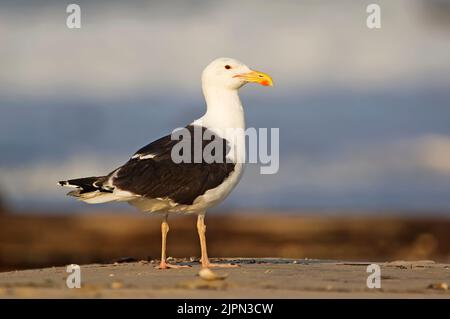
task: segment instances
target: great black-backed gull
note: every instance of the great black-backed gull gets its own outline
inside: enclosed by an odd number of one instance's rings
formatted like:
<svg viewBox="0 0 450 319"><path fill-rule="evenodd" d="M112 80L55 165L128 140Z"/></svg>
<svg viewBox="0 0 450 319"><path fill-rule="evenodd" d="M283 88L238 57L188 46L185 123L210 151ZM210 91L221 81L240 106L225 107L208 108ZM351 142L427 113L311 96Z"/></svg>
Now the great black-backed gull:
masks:
<svg viewBox="0 0 450 319"><path fill-rule="evenodd" d="M244 64L232 58L218 58L209 64L202 73L202 86L207 108L206 113L199 119L188 125L185 129L190 134L192 141L191 145L195 145L196 130L200 130L201 150L205 150L212 141L223 141L224 151L217 161L207 161L202 157L200 161L182 162L174 161L172 151L179 141L174 139L172 134L161 138L140 149L122 166L105 176L80 178L58 182L62 186L68 186L77 188L67 194L87 203L101 203L115 201L126 201L143 211L163 214L162 230L162 251L159 269L178 268L183 266L169 264L166 260L166 240L169 229L167 220L169 213L198 213L197 226L201 247L201 267L213 267L234 266L227 264L211 264L208 259L205 234L206 228L204 221L206 210L224 200L241 178L245 156L245 124L244 111L237 91L246 83L252 82L267 86L272 86L272 78L264 73L252 70ZM205 139L205 133L210 133L210 139Z"/></svg>

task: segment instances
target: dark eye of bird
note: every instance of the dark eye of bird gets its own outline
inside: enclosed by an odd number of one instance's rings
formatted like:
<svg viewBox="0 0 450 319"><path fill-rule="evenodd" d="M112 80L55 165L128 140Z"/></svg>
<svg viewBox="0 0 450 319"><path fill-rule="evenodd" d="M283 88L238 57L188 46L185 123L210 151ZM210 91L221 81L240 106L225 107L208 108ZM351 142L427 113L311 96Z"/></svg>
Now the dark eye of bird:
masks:
<svg viewBox="0 0 450 319"><path fill-rule="evenodd" d="M225 69L231 69L231 66L229 65L225 65Z"/></svg>

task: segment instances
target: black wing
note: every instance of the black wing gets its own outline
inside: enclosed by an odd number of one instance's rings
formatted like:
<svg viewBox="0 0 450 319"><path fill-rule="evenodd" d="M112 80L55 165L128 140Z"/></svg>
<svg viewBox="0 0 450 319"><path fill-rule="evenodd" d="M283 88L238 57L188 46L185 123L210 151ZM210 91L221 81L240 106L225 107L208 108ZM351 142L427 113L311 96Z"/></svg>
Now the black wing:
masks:
<svg viewBox="0 0 450 319"><path fill-rule="evenodd" d="M190 133L191 145L194 145L194 138L198 138L194 133L195 128L200 128L202 133L199 138L201 138L202 152L209 143L218 139L222 142L223 148L223 156L220 161L209 163L205 162L203 158L200 163L175 163L171 157L172 148L180 141L172 140L170 135L161 138L140 149L133 156L127 163L112 173L114 175L112 183L116 187L143 196L150 198L169 198L179 204L191 205L197 197L203 194L208 190L219 186L230 174L234 169L235 163L229 162L226 156L229 151L229 146L227 141L216 135L210 134L214 137L210 140L203 139L204 134L207 129L203 127L196 127L191 125L186 127ZM193 146L191 152L193 157Z"/></svg>

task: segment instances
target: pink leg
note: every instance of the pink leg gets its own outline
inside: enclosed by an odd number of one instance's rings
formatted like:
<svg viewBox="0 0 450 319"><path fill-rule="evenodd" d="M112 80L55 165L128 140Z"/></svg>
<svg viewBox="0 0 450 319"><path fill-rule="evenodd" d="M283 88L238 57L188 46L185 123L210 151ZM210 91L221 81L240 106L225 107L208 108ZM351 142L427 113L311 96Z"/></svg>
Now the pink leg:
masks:
<svg viewBox="0 0 450 319"><path fill-rule="evenodd" d="M167 216L166 214L161 225L162 239L162 252L160 265L154 268L163 269L168 269L173 268L171 269L184 268L189 268L190 266L175 265L167 263L166 260L166 250L167 234L169 230L169 226L167 220Z"/></svg>
<svg viewBox="0 0 450 319"><path fill-rule="evenodd" d="M204 222L205 215L204 213L198 215L197 226L197 228L200 240L201 250L201 263L203 268L209 268L220 267L222 268L239 267L239 265L233 264L220 264L210 263L207 252L206 241L206 226Z"/></svg>

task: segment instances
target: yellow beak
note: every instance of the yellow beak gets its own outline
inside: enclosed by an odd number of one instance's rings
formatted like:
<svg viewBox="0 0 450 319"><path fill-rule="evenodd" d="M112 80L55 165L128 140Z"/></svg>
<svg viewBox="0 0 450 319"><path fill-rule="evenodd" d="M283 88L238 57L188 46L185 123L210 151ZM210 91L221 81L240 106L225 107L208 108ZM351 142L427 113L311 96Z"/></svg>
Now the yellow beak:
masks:
<svg viewBox="0 0 450 319"><path fill-rule="evenodd" d="M258 83L264 86L273 86L273 81L271 77L267 74L262 72L256 71L251 71L251 72L243 74L239 74L234 76L235 77L243 78L245 81L250 82Z"/></svg>

